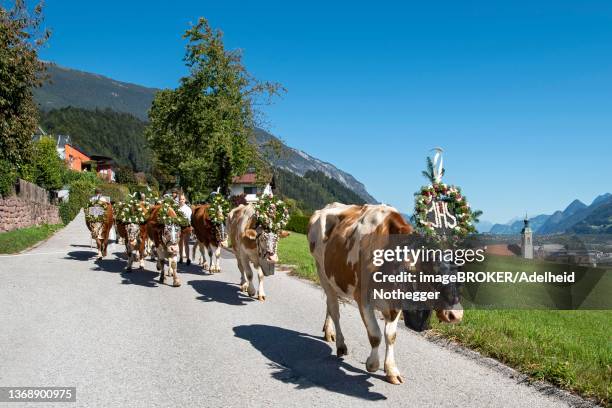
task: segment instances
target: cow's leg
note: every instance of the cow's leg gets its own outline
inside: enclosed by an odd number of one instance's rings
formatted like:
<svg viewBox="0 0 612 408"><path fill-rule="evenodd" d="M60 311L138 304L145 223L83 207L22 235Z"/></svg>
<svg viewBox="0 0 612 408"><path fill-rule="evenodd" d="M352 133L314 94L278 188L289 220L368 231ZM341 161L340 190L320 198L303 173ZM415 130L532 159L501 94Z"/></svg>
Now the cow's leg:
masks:
<svg viewBox="0 0 612 408"><path fill-rule="evenodd" d="M221 271L220 263L221 253L221 247L219 246L217 248L216 246L214 252L215 258L216 266L216 270L219 274Z"/></svg>
<svg viewBox="0 0 612 408"><path fill-rule="evenodd" d="M392 310L384 314L385 320L385 331L386 351L384 367L387 379L390 383L398 385L403 383L404 381L395 363L394 350L394 345L397 333L397 326L401 312L396 310Z"/></svg>
<svg viewBox="0 0 612 408"><path fill-rule="evenodd" d="M102 259L103 258L102 251L102 244L100 239L98 238L96 238L97 256L98 259Z"/></svg>
<svg viewBox="0 0 612 408"><path fill-rule="evenodd" d="M372 348L371 353L366 362L366 368L368 372L376 372L380 366L379 348L381 341L381 331L375 316L374 308L369 304L365 304L358 300L358 305L361 316L367 331L368 337Z"/></svg>
<svg viewBox="0 0 612 408"><path fill-rule="evenodd" d="M324 336L326 342L335 342L335 332L333 324L333 321L329 312L329 311L328 307L326 311L326 316L323 328Z"/></svg>
<svg viewBox="0 0 612 408"><path fill-rule="evenodd" d="M207 248L208 258L210 262L209 265L209 271L212 275L213 274L216 272L215 267L213 256L213 251L211 245L208 245Z"/></svg>
<svg viewBox="0 0 612 408"><path fill-rule="evenodd" d="M266 297L264 289L264 280L265 276L260 266L256 268L258 275L258 300L262 302L266 300Z"/></svg>
<svg viewBox="0 0 612 408"><path fill-rule="evenodd" d="M181 286L181 282L178 276L177 254L168 259L169 263L169 269L172 273L173 279L173 286L175 287L179 287Z"/></svg>
<svg viewBox="0 0 612 408"><path fill-rule="evenodd" d="M127 262L126 268L124 269L128 272L131 272L132 270L133 257L132 252L129 247L126 246Z"/></svg>
<svg viewBox="0 0 612 408"><path fill-rule="evenodd" d="M340 320L339 303L337 295L333 289L330 292L326 290L327 296L327 307L329 314L330 314L334 324L336 332L336 338L337 356L341 357L348 354L347 347L345 343L343 334L340 325Z"/></svg>
<svg viewBox="0 0 612 408"><path fill-rule="evenodd" d="M253 283L253 271L251 267L250 263L248 259L242 259L243 271L243 279L245 283L242 284L241 287L246 287L246 291L250 297L254 297L256 293L255 287Z"/></svg>
<svg viewBox="0 0 612 408"><path fill-rule="evenodd" d="M248 281L246 277L245 269L242 262L240 258L237 258L238 269L239 269L241 276L240 285L240 289L241 291L246 293L248 288Z"/></svg>
<svg viewBox="0 0 612 408"><path fill-rule="evenodd" d="M108 236L102 240L102 256L105 257L107 256Z"/></svg>
<svg viewBox="0 0 612 408"><path fill-rule="evenodd" d="M159 282L161 284L163 284L165 279L164 264L164 255L163 249L162 251L160 247L156 249L157 255L157 269L160 273Z"/></svg>

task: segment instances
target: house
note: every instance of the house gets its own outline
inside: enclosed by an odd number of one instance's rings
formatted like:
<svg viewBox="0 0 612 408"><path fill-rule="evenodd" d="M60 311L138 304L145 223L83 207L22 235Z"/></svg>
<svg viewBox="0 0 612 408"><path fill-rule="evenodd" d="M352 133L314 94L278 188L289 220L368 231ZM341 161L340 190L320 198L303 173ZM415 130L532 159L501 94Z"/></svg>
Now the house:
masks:
<svg viewBox="0 0 612 408"><path fill-rule="evenodd" d="M84 170L92 171L95 169L99 177L103 179L108 182L115 182L115 172L116 164L113 159L107 156L97 155L91 155L90 160L84 163Z"/></svg>
<svg viewBox="0 0 612 408"><path fill-rule="evenodd" d="M267 185L262 185L257 183L257 175L254 169L249 169L245 174L233 178L230 188L230 194L233 196L239 196L244 194L245 198L248 203L256 202L258 195L263 193ZM275 189L275 183L273 177L268 185L269 185L273 192Z"/></svg>
<svg viewBox="0 0 612 408"><path fill-rule="evenodd" d="M69 135L61 135L53 136L47 135L43 129L39 127L37 133L33 136L32 140L36 142L37 141L44 137L49 137L56 138L56 148L58 156L63 160L64 160L69 168L76 171L83 171L84 169L83 164L91 160L91 158L79 148L71 143L71 139Z"/></svg>

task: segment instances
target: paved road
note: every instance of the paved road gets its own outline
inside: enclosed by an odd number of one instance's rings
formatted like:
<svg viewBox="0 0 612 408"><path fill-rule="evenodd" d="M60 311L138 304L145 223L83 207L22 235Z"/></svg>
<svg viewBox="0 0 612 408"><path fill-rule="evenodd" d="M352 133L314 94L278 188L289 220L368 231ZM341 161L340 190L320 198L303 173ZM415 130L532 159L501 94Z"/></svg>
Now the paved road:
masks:
<svg viewBox="0 0 612 408"><path fill-rule="evenodd" d="M0 258L0 386L76 386L78 407L155 407L188 406L208 407L315 406L471 406L553 407L566 405L467 357L429 342L405 329L399 330L396 351L397 362L407 381L402 387L385 383L383 371L370 375L364 371L364 362L369 352L367 337L356 309L349 304L341 308L343 326L350 355L341 361L332 355L332 347L320 339L324 313L324 294L314 285L280 273L267 280L268 302L260 303L238 293L239 273L230 253L226 253L222 263L223 273L212 276L202 273L194 266L181 268L183 287L158 286L154 264L147 262L144 272L124 273L120 246L113 246L106 260L95 262L82 216L44 244L24 255Z"/></svg>

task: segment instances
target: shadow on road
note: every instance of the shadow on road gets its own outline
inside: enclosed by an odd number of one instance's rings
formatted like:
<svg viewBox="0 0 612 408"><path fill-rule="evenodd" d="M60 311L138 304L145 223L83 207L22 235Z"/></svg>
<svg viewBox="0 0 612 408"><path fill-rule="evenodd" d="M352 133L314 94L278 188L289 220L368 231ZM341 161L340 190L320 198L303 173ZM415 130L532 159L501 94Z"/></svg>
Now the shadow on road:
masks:
<svg viewBox="0 0 612 408"><path fill-rule="evenodd" d="M283 382L295 384L297 389L305 389L315 386L333 392L367 400L383 400L387 398L383 395L369 390L373 385L368 379L373 378L379 378L383 380L382 376L373 375L352 366L332 355L332 348L322 340L307 334L272 326L262 325L251 325L234 327L235 336L248 341L267 358L271 361L272 377Z"/></svg>
<svg viewBox="0 0 612 408"><path fill-rule="evenodd" d="M245 305L255 300L240 292L239 286L235 284L230 284L222 281L202 280L194 280L188 282L201 296L196 298L205 302L217 302L235 306L240 306Z"/></svg>
<svg viewBox="0 0 612 408"><path fill-rule="evenodd" d="M127 285L137 285L147 287L159 287L158 277L159 279L159 273L146 270L135 269L131 272L126 272L124 271L121 275L123 279L121 283ZM171 282L171 278L169 278Z"/></svg>
<svg viewBox="0 0 612 408"><path fill-rule="evenodd" d="M68 252L66 257L65 258L65 259L82 261L88 261L92 260L96 255L97 257L97 253L94 249L90 251L74 251Z"/></svg>

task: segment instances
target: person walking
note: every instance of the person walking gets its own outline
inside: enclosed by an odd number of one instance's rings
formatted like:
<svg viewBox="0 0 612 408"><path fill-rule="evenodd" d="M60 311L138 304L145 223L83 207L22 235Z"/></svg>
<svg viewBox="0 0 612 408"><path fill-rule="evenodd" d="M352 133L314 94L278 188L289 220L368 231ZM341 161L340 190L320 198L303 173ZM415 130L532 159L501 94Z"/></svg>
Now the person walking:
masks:
<svg viewBox="0 0 612 408"><path fill-rule="evenodd" d="M179 264L183 264L183 250L185 251L185 255L187 260L185 264L189 265L191 264L189 246L189 242L192 230L191 225L182 229L179 241ZM181 194L179 198L179 210L185 217L190 223L191 221L192 211L191 207L187 203L186 198L184 194Z"/></svg>

